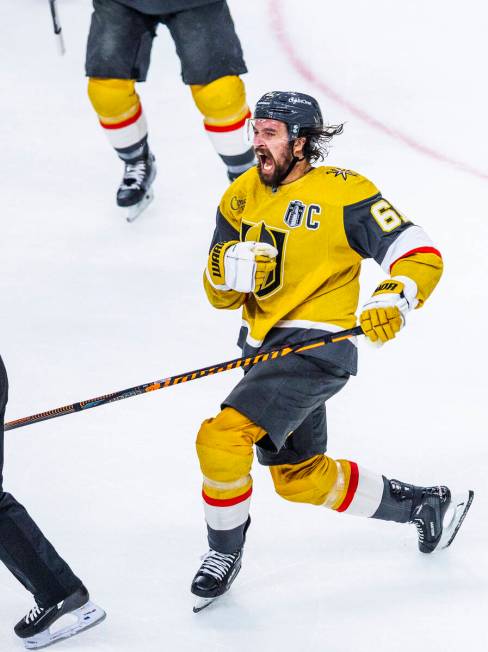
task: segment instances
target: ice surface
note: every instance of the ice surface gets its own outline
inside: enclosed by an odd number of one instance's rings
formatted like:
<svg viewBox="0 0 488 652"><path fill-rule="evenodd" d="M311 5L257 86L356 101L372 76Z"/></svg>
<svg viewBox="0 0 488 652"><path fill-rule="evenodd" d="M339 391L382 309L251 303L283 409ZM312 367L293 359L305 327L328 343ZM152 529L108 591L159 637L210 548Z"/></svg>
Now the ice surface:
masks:
<svg viewBox="0 0 488 652"><path fill-rule="evenodd" d="M256 466L253 517L242 572L228 596L195 616L188 586L206 547L200 497L200 475L193 442L200 421L217 413L220 400L240 377L237 371L6 433L5 487L23 502L109 615L104 625L59 645L59 649L95 652L233 650L360 652L428 650L439 652L486 650L487 552L486 302L487 254L487 175L486 3L472 0L463 5L437 0L347 2L232 0L230 4L251 72L245 78L251 103L269 89L296 89L318 96L329 122L347 121L345 132L335 143L328 162L358 170L370 177L402 212L424 226L443 252L446 276L425 309L413 315L398 340L378 351L362 345L360 374L329 405L329 452L406 481L447 484L476 490L475 502L452 549L427 559L417 552L414 529L344 516L312 507L285 503L274 494L267 470ZM1 349L11 380L8 420L234 357L239 314L213 311L201 290L201 277L217 203L226 186L225 173L202 132L201 119L179 77L179 66L168 31L160 29L148 82L140 88L159 169L154 203L130 226L115 207L114 196L122 171L102 134L86 97L82 65L91 4L80 0L58 2L68 53L58 57L47 2L4 0L0 3L2 82L2 204L0 237L2 317ZM2 566L0 570L0 651L22 649L11 628L31 605L30 596ZM429 157L375 126L366 115L438 154ZM375 265L366 265L362 287L365 298L383 274ZM278 40L269 7L282 13L284 30ZM439 161L444 156L482 174L478 175Z"/></svg>

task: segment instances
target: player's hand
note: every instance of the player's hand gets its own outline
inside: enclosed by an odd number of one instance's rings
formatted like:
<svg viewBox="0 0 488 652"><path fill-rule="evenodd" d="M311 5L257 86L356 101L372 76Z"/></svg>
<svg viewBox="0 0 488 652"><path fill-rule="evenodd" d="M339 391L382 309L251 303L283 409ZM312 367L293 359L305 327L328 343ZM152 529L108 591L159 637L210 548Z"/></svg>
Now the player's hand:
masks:
<svg viewBox="0 0 488 652"><path fill-rule="evenodd" d="M384 343L394 338L406 322L406 314L418 304L416 297L417 287L412 280L405 277L397 277L381 282L370 299L363 307L360 314L360 324L365 334L371 341Z"/></svg>
<svg viewBox="0 0 488 652"><path fill-rule="evenodd" d="M233 241L227 241L215 245L210 252L207 267L207 276L216 288L224 291L233 290L244 293L259 291L266 284L269 274L273 272L276 266L277 249L269 244L252 241L247 242Z"/></svg>
<svg viewBox="0 0 488 652"><path fill-rule="evenodd" d="M276 263L277 249L270 245L265 243L256 243L252 250L255 256L256 269L254 275L255 281L254 292L258 292L266 284L270 274L273 273L276 267Z"/></svg>
<svg viewBox="0 0 488 652"><path fill-rule="evenodd" d="M271 245L264 243L250 241L248 242L239 242L234 244L226 250L224 258L225 276L225 284L231 289L241 292L246 293L258 291L265 283L269 273L273 271L276 266L276 262L274 259L278 253L277 249Z"/></svg>

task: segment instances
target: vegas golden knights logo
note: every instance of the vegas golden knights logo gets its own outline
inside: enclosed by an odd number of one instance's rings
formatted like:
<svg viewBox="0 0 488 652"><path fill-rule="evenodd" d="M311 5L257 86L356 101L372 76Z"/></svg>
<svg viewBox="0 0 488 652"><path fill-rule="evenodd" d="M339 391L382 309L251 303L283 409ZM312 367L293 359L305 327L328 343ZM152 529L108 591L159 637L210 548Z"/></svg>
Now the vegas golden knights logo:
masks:
<svg viewBox="0 0 488 652"><path fill-rule="evenodd" d="M295 200L290 202L283 218L285 223L291 228L295 228L300 226L302 222L306 207L304 203L298 200Z"/></svg>
<svg viewBox="0 0 488 652"><path fill-rule="evenodd" d="M348 176L354 176L354 177L358 176L356 172L346 169L336 167L332 167L326 170L326 174L332 174L336 177L341 176L344 181L347 181Z"/></svg>
<svg viewBox="0 0 488 652"><path fill-rule="evenodd" d="M278 254L276 258L276 267L274 271L269 274L264 284L261 288L255 295L260 298L266 298L280 289L283 283L283 277L284 259L286 240L288 235L287 231L268 226L262 221L257 224L241 221L241 241L253 241L266 243L272 245L278 250Z"/></svg>

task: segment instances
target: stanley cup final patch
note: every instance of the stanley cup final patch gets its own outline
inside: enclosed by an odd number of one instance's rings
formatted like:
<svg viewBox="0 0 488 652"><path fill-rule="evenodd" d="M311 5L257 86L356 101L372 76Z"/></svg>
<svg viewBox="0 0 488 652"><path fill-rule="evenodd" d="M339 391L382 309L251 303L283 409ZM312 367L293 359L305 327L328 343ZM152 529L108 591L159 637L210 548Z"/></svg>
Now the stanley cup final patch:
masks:
<svg viewBox="0 0 488 652"><path fill-rule="evenodd" d="M306 207L304 203L299 200L295 200L290 202L288 206L283 219L285 223L291 228L295 228L300 226L302 222Z"/></svg>

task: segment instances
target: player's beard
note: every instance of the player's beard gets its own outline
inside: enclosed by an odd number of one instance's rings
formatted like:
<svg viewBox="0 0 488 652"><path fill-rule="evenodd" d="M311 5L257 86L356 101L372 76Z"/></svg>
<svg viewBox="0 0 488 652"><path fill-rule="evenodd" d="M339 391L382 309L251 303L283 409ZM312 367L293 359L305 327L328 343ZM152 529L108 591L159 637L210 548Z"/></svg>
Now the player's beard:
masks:
<svg viewBox="0 0 488 652"><path fill-rule="evenodd" d="M273 187L278 186L283 180L283 176L288 169L292 161L293 156L290 147L286 152L280 162L277 162L275 158L267 148L261 148L261 147L255 150L258 162L257 165L258 174L262 183L268 186Z"/></svg>

